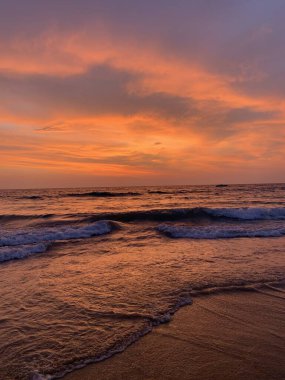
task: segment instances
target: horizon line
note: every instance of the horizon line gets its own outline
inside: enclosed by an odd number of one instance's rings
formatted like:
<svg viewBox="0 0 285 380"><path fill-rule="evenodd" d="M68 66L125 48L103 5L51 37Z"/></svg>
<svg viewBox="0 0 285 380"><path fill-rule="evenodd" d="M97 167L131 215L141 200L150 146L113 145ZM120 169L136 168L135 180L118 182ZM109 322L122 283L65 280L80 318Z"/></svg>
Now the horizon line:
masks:
<svg viewBox="0 0 285 380"><path fill-rule="evenodd" d="M285 184L285 182L263 182L241 183L236 183L216 182L218 183L206 184L178 184L170 185L172 184L166 185L136 185L114 186L100 186L102 185L94 186L78 186L56 187L36 187L28 188L30 187L22 188L10 188L0 187L0 191L19 190L52 190L69 189L73 189L106 188L136 188L141 187L139 188L146 187L175 187L198 186L215 186L219 185L232 186L258 185L280 185Z"/></svg>

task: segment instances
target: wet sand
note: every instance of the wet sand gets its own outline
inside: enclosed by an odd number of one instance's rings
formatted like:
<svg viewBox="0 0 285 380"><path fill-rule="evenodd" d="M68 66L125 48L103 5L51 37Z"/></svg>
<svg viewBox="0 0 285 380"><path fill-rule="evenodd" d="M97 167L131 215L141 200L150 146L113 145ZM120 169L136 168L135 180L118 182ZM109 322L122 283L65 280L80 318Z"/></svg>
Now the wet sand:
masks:
<svg viewBox="0 0 285 380"><path fill-rule="evenodd" d="M194 298L193 305L182 308L175 314L171 322L154 328L152 332L144 337L121 353L101 362L91 365L65 376L65 380L175 380L189 380L193 379L214 380L249 380L253 379L262 380L285 379L285 288L272 289L264 287L262 290L224 293L200 296Z"/></svg>

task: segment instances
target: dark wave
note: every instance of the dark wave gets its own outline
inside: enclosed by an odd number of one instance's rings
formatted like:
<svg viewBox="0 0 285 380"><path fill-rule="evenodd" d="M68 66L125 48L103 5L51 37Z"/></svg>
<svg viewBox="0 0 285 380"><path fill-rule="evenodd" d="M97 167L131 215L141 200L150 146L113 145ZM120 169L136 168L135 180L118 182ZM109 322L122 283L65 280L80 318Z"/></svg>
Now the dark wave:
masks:
<svg viewBox="0 0 285 380"><path fill-rule="evenodd" d="M141 196L145 194L138 192L115 192L117 191L112 192L106 191L91 191L93 192L77 193L70 193L65 195L65 196L72 197L120 197L137 196ZM156 194L167 195L180 194L189 193L189 190L166 191L164 190L150 190L146 193L149 194Z"/></svg>
<svg viewBox="0 0 285 380"><path fill-rule="evenodd" d="M171 191L159 190L150 190L149 189L148 194L155 194L168 195L183 194L191 192L191 191L184 189L186 190L177 190Z"/></svg>
<svg viewBox="0 0 285 380"><path fill-rule="evenodd" d="M120 212L99 214L94 214L84 219L88 221L95 221L103 219L125 222L140 221L172 221L191 218L202 217L212 217L205 212L203 208L192 208L190 209L168 209L140 210L124 212Z"/></svg>
<svg viewBox="0 0 285 380"><path fill-rule="evenodd" d="M5 215L0 215L0 222L5 222L21 220L41 219L46 219L51 218L55 216L55 214L48 214L32 215L28 215L6 214L8 215L3 214Z"/></svg>
<svg viewBox="0 0 285 380"><path fill-rule="evenodd" d="M152 190L154 191L151 190L147 192L149 193L147 194L168 194L166 195L171 194L173 194L173 192L165 191L155 190L157 191Z"/></svg>
<svg viewBox="0 0 285 380"><path fill-rule="evenodd" d="M285 220L285 207L271 208L209 208L197 207L195 208L169 209L158 209L148 210L110 213L98 214L94 214L87 219L93 220L106 219L127 222L143 220L144 221L174 221L186 219L195 219L199 218L216 219L250 220Z"/></svg>
<svg viewBox="0 0 285 380"><path fill-rule="evenodd" d="M244 221L265 220L285 220L285 207L265 208L213 208L193 207L195 208L163 209L140 210L116 212L76 214L68 214L60 215L52 214L30 215L0 215L0 222L3 221L27 219L44 219L60 217L60 221L57 223L70 223L75 221L82 222L86 222L104 220L111 220L120 222L151 221L176 221L186 219L191 219L204 218L213 220L222 219L226 220L229 219ZM73 218L72 221L68 219Z"/></svg>
<svg viewBox="0 0 285 380"><path fill-rule="evenodd" d="M30 196L23 196L19 198L21 199L36 200L42 200L43 198L42 196L32 195Z"/></svg>
<svg viewBox="0 0 285 380"><path fill-rule="evenodd" d="M70 193L65 196L72 197L104 197L119 197L138 196L142 195L141 193L137 192L117 192L99 191L93 191L95 192L79 193Z"/></svg>

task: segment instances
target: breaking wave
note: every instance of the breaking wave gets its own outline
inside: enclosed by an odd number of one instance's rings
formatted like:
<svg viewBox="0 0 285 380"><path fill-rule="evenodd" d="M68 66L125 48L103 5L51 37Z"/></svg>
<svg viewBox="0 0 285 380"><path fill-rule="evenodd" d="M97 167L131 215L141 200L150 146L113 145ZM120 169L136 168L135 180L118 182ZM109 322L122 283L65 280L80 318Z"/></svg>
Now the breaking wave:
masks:
<svg viewBox="0 0 285 380"><path fill-rule="evenodd" d="M278 208L230 208L204 209L208 214L217 217L223 217L236 219L253 220L281 220L285 219L285 207L280 207Z"/></svg>
<svg viewBox="0 0 285 380"><path fill-rule="evenodd" d="M285 227L267 228L256 228L249 229L248 225L244 227L240 225L235 227L230 225L228 226L217 226L213 225L209 226L194 226L196 227L181 226L161 225L157 227L158 231L170 237L175 238L207 239L222 239L226 238L257 237L280 237L285 235Z"/></svg>
<svg viewBox="0 0 285 380"><path fill-rule="evenodd" d="M50 244L48 243L38 243L40 244L28 245L27 245L15 247L8 246L10 247L0 247L0 262L3 262L18 259L22 259L24 258L32 255L46 252Z"/></svg>
<svg viewBox="0 0 285 380"><path fill-rule="evenodd" d="M18 232L10 234L5 235L0 237L0 247L7 246L16 246L28 244L33 244L52 241L86 238L90 237L109 233L113 230L114 226L113 222L105 221L101 221L95 223L83 226L74 226L54 227L38 229L25 230Z"/></svg>
<svg viewBox="0 0 285 380"><path fill-rule="evenodd" d="M252 207L246 208L213 208L195 207L193 208L178 208L160 209L140 210L116 212L90 213L80 214L69 214L57 215L53 214L31 215L0 215L0 221L20 220L25 219L46 219L59 217L61 218L76 218L80 222L91 222L109 220L126 222L139 221L171 221L187 219L207 218L214 219L225 219L244 220L248 221L253 220L285 220L285 207L265 208L256 208Z"/></svg>

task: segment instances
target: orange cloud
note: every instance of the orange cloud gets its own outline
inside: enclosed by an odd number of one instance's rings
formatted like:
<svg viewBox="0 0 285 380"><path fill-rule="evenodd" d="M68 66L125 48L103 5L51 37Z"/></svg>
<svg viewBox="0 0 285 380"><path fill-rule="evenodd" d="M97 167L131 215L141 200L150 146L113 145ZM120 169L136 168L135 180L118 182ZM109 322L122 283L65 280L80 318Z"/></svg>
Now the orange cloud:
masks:
<svg viewBox="0 0 285 380"><path fill-rule="evenodd" d="M135 38L111 34L101 25L97 25L92 30L88 29L70 33L57 30L49 30L31 39L16 35L12 40L1 42L0 65L0 79L5 87L0 108L2 124L0 150L2 157L1 164L5 170L9 168L17 169L28 168L53 172L78 172L98 176L124 176L145 177L147 181L153 181L155 176L184 181L206 182L207 177L212 181L223 169L226 174L233 170L240 176L240 168L250 164L253 171L284 162L284 98L270 93L260 96L251 96L235 84L243 79L211 70L194 58L190 59L173 54L148 41L142 46L138 46ZM262 79L262 75L253 79Z"/></svg>

